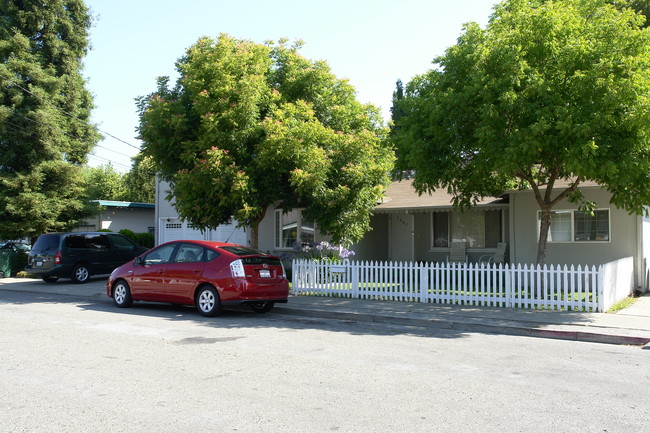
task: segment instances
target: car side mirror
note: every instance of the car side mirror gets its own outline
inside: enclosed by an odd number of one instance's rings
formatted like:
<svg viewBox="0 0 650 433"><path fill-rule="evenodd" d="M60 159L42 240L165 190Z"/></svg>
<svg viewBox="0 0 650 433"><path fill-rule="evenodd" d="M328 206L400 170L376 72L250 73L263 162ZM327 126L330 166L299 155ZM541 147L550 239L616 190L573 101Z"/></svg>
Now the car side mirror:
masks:
<svg viewBox="0 0 650 433"><path fill-rule="evenodd" d="M143 265L144 263L144 259L141 257L136 257L135 260L135 264L138 265Z"/></svg>

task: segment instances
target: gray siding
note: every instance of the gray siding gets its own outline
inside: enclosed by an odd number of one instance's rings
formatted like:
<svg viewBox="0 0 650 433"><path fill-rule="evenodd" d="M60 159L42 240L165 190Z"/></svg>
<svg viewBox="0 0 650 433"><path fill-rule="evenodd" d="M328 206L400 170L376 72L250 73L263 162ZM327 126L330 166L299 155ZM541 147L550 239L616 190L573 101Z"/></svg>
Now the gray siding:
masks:
<svg viewBox="0 0 650 433"><path fill-rule="evenodd" d="M590 187L582 189L586 199L598 203L597 208L610 210L610 242L581 242L547 243L547 264L599 265L622 258L631 256L636 257L638 244L637 217L617 208L609 202L610 194L597 187ZM511 216L510 238L516 240L510 249L511 263L536 263L538 237L537 214L539 207L531 190L510 194ZM565 200L554 207L554 210L575 210L578 206Z"/></svg>

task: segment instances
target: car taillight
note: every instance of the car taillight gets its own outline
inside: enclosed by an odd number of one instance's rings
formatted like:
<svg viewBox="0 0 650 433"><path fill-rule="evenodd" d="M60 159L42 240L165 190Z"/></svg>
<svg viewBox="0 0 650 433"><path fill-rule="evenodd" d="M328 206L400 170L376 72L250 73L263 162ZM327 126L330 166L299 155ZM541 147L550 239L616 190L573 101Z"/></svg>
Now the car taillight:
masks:
<svg viewBox="0 0 650 433"><path fill-rule="evenodd" d="M57 251L54 258L54 263L57 264L61 264L61 251Z"/></svg>
<svg viewBox="0 0 650 433"><path fill-rule="evenodd" d="M245 276L244 266L242 260L236 260L230 263L230 265L231 273L233 278L244 278Z"/></svg>

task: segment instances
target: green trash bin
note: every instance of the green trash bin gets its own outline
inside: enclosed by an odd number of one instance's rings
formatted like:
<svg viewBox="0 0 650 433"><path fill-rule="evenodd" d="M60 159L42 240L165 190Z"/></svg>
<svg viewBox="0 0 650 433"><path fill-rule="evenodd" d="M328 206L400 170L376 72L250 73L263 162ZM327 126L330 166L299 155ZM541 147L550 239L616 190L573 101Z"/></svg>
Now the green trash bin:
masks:
<svg viewBox="0 0 650 433"><path fill-rule="evenodd" d="M0 249L0 278L8 277L11 276L16 256L16 252L9 249Z"/></svg>

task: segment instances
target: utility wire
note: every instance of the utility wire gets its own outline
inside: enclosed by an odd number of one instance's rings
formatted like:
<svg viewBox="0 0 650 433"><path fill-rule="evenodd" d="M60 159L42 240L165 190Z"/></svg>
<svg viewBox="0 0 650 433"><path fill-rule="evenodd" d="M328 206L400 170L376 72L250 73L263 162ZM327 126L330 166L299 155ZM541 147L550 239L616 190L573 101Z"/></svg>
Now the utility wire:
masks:
<svg viewBox="0 0 650 433"><path fill-rule="evenodd" d="M25 115L22 115L23 118L29 121L37 124L47 128L61 133L73 139L80 140L80 138L72 135L60 129L43 123L33 119ZM29 132L27 128L5 120L5 124L13 126L11 129L18 132ZM115 164L127 168L131 168L124 164L105 158L89 153L90 156L94 156ZM133 158L130 156L125 154L103 146L96 144L95 146L118 154L129 158ZM8 108L1 106L0 107L6 110L10 110ZM20 128L20 131L17 129L15 128Z"/></svg>
<svg viewBox="0 0 650 433"><path fill-rule="evenodd" d="M83 123L91 127L101 133L106 135L127 145L140 151L140 148L117 137L107 132L102 130L98 127L78 118L64 110L54 105L48 101L35 94L29 90L23 87L4 74L0 73L0 76L17 87L33 96L42 101L53 108L78 121Z"/></svg>
<svg viewBox="0 0 650 433"><path fill-rule="evenodd" d="M124 164L114 161L110 160L110 159L93 154L88 154L88 157L91 157L106 161L112 164L117 165L128 169L132 168Z"/></svg>

